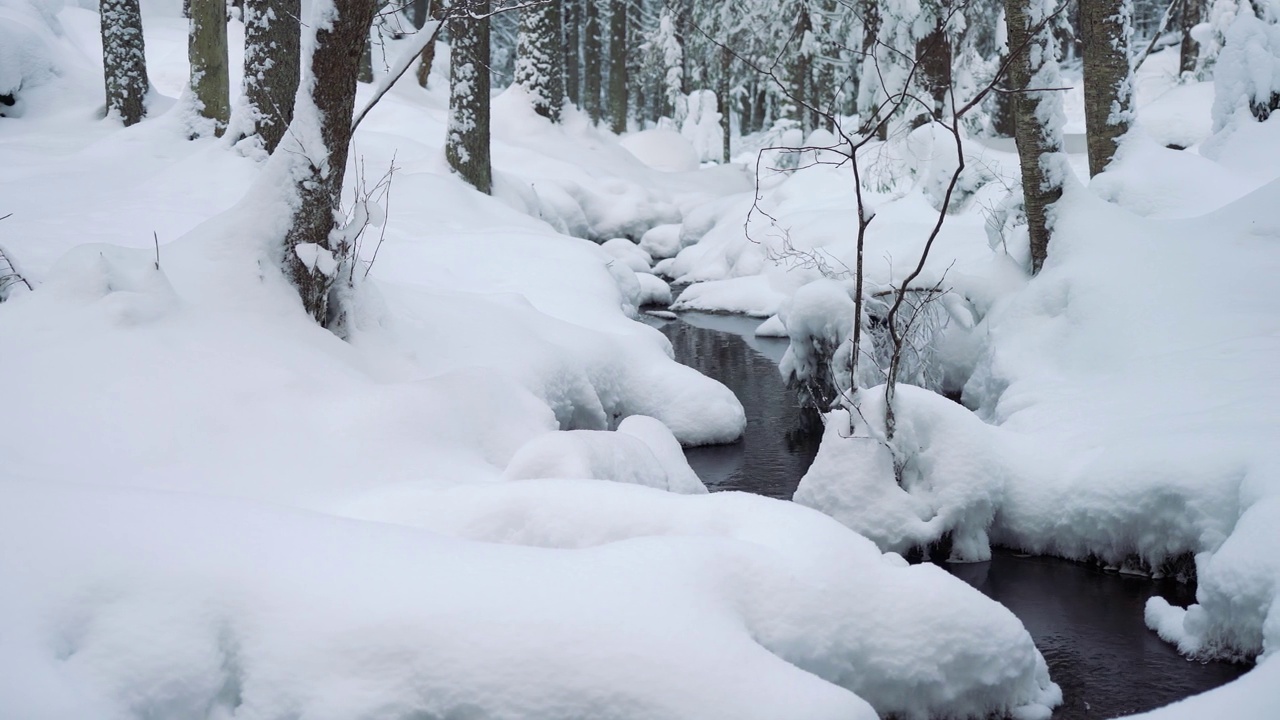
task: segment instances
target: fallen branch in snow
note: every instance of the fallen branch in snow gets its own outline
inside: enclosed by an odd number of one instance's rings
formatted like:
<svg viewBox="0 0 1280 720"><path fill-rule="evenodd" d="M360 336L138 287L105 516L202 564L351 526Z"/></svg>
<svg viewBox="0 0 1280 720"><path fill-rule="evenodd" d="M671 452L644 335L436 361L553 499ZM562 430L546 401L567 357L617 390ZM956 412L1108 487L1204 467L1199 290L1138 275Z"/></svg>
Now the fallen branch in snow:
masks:
<svg viewBox="0 0 1280 720"><path fill-rule="evenodd" d="M14 285L20 282L33 292L34 289L32 285L17 269L6 252L3 247L0 247L0 260L2 260L7 268L7 272L0 268L0 303L7 298L9 289ZM0 217L0 221L7 219L13 215L10 213Z"/></svg>
<svg viewBox="0 0 1280 720"><path fill-rule="evenodd" d="M160 256L158 238L158 234L153 229L153 237L155 249L155 260L154 264L157 271L160 270Z"/></svg>

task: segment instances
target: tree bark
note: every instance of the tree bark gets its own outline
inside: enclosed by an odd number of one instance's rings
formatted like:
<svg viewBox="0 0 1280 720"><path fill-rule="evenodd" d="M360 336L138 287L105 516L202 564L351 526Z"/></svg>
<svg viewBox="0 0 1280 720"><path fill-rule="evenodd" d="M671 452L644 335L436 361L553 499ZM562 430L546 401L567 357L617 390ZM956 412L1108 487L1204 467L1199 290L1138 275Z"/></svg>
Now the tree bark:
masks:
<svg viewBox="0 0 1280 720"><path fill-rule="evenodd" d="M627 7L629 0L613 0L610 21L610 69L608 94L611 129L615 134L622 134L627 130L628 110L628 94L627 41L628 18Z"/></svg>
<svg viewBox="0 0 1280 720"><path fill-rule="evenodd" d="M434 40L424 45L419 57L419 63L416 73L416 78L420 87L427 88L429 83L429 78L434 62L436 48ZM422 23L419 23L419 29L425 25L427 19L440 21L444 15L443 4L442 0L430 0L429 9L424 6Z"/></svg>
<svg viewBox="0 0 1280 720"><path fill-rule="evenodd" d="M555 123L560 122L564 94L563 75L563 55L560 0L546 0L538 4L525 7L521 11L517 42L517 58L515 63L514 80L530 94L535 112Z"/></svg>
<svg viewBox="0 0 1280 720"><path fill-rule="evenodd" d="M226 5L224 0L191 0L189 8L190 14L188 44L190 86L200 115L212 121L215 136L221 136L226 128L230 113Z"/></svg>
<svg viewBox="0 0 1280 720"><path fill-rule="evenodd" d="M803 40L812 30L812 23L805 5L799 5L794 33L795 41L798 48L791 67L790 92L795 99L797 118L800 123L803 134L807 137L814 128L813 118L808 106L813 104L812 93L812 59Z"/></svg>
<svg viewBox="0 0 1280 720"><path fill-rule="evenodd" d="M297 204L285 240L285 263L288 275L297 289L308 313L322 326L330 327L335 319L330 306L330 294L339 272L321 262L306 263L312 249L339 262L349 260L350 247L333 233L340 211L341 196L351 137L351 125L360 57L376 7L370 0L332 0L334 15L329 24L314 22L315 36L310 62L310 82L300 88L295 103L298 109L294 124L294 141L287 146L297 166L292 174Z"/></svg>
<svg viewBox="0 0 1280 720"><path fill-rule="evenodd" d="M583 13L582 0L562 0L565 83L566 95L571 104L581 107L581 97L580 46L581 42L580 27Z"/></svg>
<svg viewBox="0 0 1280 720"><path fill-rule="evenodd" d="M139 0L100 0L100 12L107 114L119 116L126 127L141 121L145 114L145 98L150 88L147 74L144 42L139 4Z"/></svg>
<svg viewBox="0 0 1280 720"><path fill-rule="evenodd" d="M583 104L593 124L601 120L601 72L603 61L603 53L598 4L601 0L586 0L583 46Z"/></svg>
<svg viewBox="0 0 1280 720"><path fill-rule="evenodd" d="M1064 148L1061 128L1055 124L1061 116L1061 99L1055 90L1027 90L1040 87L1051 88L1060 85L1056 60L1056 42L1043 10L1044 4L1035 0L1005 0L1009 47L1014 54L1008 69L1009 86L1014 90L1015 139L1019 154L1025 209L1027 217L1032 273L1038 272L1046 259L1051 236L1048 210L1061 196L1065 171Z"/></svg>
<svg viewBox="0 0 1280 720"><path fill-rule="evenodd" d="M933 29L916 43L915 54L919 84L925 90L926 98L931 104L921 120L914 122L916 126L937 120L946 116L947 96L952 84L952 49L945 25L946 16L944 7L939 9L939 16Z"/></svg>
<svg viewBox="0 0 1280 720"><path fill-rule="evenodd" d="M1080 4L1080 28L1083 47L1084 93L1087 144L1091 177L1103 172L1115 154L1117 141L1127 132L1132 123L1132 81L1129 54L1131 27L1131 0L1090 0Z"/></svg>
<svg viewBox="0 0 1280 720"><path fill-rule="evenodd" d="M490 44L489 19L464 16L450 22L452 40L451 57L450 111L446 142L446 157L450 166L479 191L488 194L493 189L490 159ZM457 0L474 15L486 15L490 8L490 0Z"/></svg>
<svg viewBox="0 0 1280 720"><path fill-rule="evenodd" d="M717 98L721 129L723 134L722 141L722 163L729 164L731 156L731 129L730 76L732 56L729 48L721 46L719 50L719 64L717 80Z"/></svg>
<svg viewBox="0 0 1280 720"><path fill-rule="evenodd" d="M273 152L280 142L293 117L294 99L298 89L300 73L300 0L246 0L244 10L245 40L243 92L249 124L245 129L246 135L257 135L268 153Z"/></svg>
<svg viewBox="0 0 1280 720"><path fill-rule="evenodd" d="M1203 11L1203 0L1182 0L1180 10L1180 24L1182 32L1182 37L1180 49L1180 73L1194 73L1196 69L1199 55L1198 43L1191 37L1191 30L1201 22Z"/></svg>

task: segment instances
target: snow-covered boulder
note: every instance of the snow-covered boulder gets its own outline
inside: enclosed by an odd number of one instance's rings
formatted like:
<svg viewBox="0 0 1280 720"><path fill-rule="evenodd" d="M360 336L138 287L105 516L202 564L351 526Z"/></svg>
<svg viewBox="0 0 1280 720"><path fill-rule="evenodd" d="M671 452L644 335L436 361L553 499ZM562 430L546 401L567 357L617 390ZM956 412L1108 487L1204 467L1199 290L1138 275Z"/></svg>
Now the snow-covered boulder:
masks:
<svg viewBox="0 0 1280 720"><path fill-rule="evenodd" d="M601 248L609 255L625 266L637 273L646 273L651 271L652 259L647 252L626 238L613 238L601 244Z"/></svg>
<svg viewBox="0 0 1280 720"><path fill-rule="evenodd" d="M650 228L640 239L639 247L653 258L658 259L667 259L675 256L681 248L681 224L664 224Z"/></svg>

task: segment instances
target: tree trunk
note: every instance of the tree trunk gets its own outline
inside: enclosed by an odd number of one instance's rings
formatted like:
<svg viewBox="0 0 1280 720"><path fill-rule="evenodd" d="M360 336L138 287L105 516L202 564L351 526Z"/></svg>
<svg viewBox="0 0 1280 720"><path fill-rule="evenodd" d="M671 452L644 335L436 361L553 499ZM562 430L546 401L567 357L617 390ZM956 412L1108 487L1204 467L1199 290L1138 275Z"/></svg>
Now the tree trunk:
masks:
<svg viewBox="0 0 1280 720"><path fill-rule="evenodd" d="M419 65L416 72L416 78L419 86L424 88L428 87L430 73L434 64L436 45L435 40L424 45L419 57ZM427 19L440 21L444 15L443 4L442 0L430 0L429 9L424 9L424 16L419 28L425 24Z"/></svg>
<svg viewBox="0 0 1280 720"><path fill-rule="evenodd" d="M371 28L366 28L365 40L359 60L358 82L365 83L373 83L372 58L372 47Z"/></svg>
<svg viewBox="0 0 1280 720"><path fill-rule="evenodd" d="M100 0L100 15L107 115L118 115L127 127L140 121L145 116L145 97L149 90L142 25L138 0Z"/></svg>
<svg viewBox="0 0 1280 720"><path fill-rule="evenodd" d="M764 130L767 116L768 93L764 86L760 84L757 88L753 105L753 112L751 126L753 131L758 132Z"/></svg>
<svg viewBox="0 0 1280 720"><path fill-rule="evenodd" d="M603 61L602 40L598 4L601 0L586 0L583 46L583 105L593 123L598 123L601 118L601 72Z"/></svg>
<svg viewBox="0 0 1280 720"><path fill-rule="evenodd" d="M717 95L718 107L721 117L720 122L723 135L722 142L722 163L729 164L731 155L731 127L730 76L732 55L729 49L722 46L719 50L719 71L717 79Z"/></svg>
<svg viewBox="0 0 1280 720"><path fill-rule="evenodd" d="M330 307L330 295L340 271L333 264L349 260L351 250L346 240L334 236L335 224L340 214L341 195L348 155L357 78L362 47L367 38L376 5L368 0L333 0L333 15L329 23L322 23L317 12L309 70L311 82L302 85L295 101L297 111L291 134L294 140L285 146L297 165L292 175L297 203L285 240L285 264L289 276L299 293L306 311L321 325L329 328L335 319Z"/></svg>
<svg viewBox="0 0 1280 720"><path fill-rule="evenodd" d="M221 136L226 128L230 113L226 5L224 0L191 0L188 43L190 86L199 115L212 121L214 135Z"/></svg>
<svg viewBox="0 0 1280 720"><path fill-rule="evenodd" d="M1061 127L1057 124L1062 115L1060 95L1054 89L1014 93L1015 137L1019 155L1029 236L1032 273L1038 272L1047 257L1051 231L1048 215L1049 208L1061 197L1063 180L1067 171ZM1009 65L1008 80L1012 90L1060 87L1056 56L1056 45L1043 0L1005 0L1009 48L1016 53Z"/></svg>
<svg viewBox="0 0 1280 720"><path fill-rule="evenodd" d="M1191 37L1191 30L1201 22L1203 10L1203 0L1182 0L1180 11L1182 38L1180 49L1180 73L1194 73L1197 65L1199 52L1198 43Z"/></svg>
<svg viewBox="0 0 1280 720"><path fill-rule="evenodd" d="M446 157L450 166L479 191L487 194L491 192L492 178L490 159L490 38L488 18L461 17L450 22L452 40L451 57L450 112L446 143ZM490 0L458 0L475 15L486 15L490 9Z"/></svg>
<svg viewBox="0 0 1280 720"><path fill-rule="evenodd" d="M1127 132L1132 122L1132 82L1129 52L1132 19L1131 0L1091 0L1080 4L1080 26L1083 49L1083 79L1087 144L1091 177L1103 172L1115 154L1117 141Z"/></svg>
<svg viewBox="0 0 1280 720"><path fill-rule="evenodd" d="M628 109L627 36L628 20L627 6L630 0L612 0L612 8L610 22L610 69L608 94L611 129L615 134L621 134L627 131Z"/></svg>
<svg viewBox="0 0 1280 720"><path fill-rule="evenodd" d="M534 111L556 123L560 122L564 94L563 75L563 56L560 0L546 0L540 3L524 7L521 11L517 42L517 56L514 73L514 82L524 88L532 98Z"/></svg>
<svg viewBox="0 0 1280 720"><path fill-rule="evenodd" d="M916 43L915 56L920 87L924 89L925 95L922 99L929 101L931 105L923 116L918 116L913 125L917 126L946 117L947 99L952 83L952 48L944 23L946 16L942 13L931 31Z"/></svg>
<svg viewBox="0 0 1280 720"><path fill-rule="evenodd" d="M562 16L563 24L565 85L566 95L571 104L581 107L580 43L581 45L580 27L583 13L582 0L563 0Z"/></svg>
<svg viewBox="0 0 1280 720"><path fill-rule="evenodd" d="M813 105L811 96L812 82L812 58L803 38L812 31L812 24L805 6L801 5L794 30L795 42L798 48L791 69L790 92L795 99L797 119L800 123L803 134L807 137L814 128L811 113L808 106Z"/></svg>
<svg viewBox="0 0 1280 720"><path fill-rule="evenodd" d="M415 29L419 30L423 28L428 18L429 7L432 3L428 0L412 0L409 5L411 9L411 21Z"/></svg>
<svg viewBox="0 0 1280 720"><path fill-rule="evenodd" d="M246 0L244 8L245 39L243 92L249 124L244 131L246 135L257 135L268 153L273 152L280 142L293 117L294 99L298 89L300 73L300 0Z"/></svg>

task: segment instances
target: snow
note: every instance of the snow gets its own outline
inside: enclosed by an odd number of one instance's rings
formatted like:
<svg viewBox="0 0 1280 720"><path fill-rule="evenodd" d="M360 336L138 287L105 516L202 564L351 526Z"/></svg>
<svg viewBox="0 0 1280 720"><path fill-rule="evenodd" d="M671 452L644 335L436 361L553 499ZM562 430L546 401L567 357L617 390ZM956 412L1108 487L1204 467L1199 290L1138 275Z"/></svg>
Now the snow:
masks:
<svg viewBox="0 0 1280 720"><path fill-rule="evenodd" d="M1024 274L1014 219L990 242L986 212L1007 203L1018 161L1005 144L964 139L967 175L918 284L944 287L937 368L963 405L916 386L897 387L895 437L883 436L884 388L862 377L858 413L836 410L794 504L736 493L707 494L680 447L736 441L746 425L742 406L727 388L672 360L670 342L636 319L642 306L671 304L669 279L685 287L675 308L766 317L756 334L791 338L791 366L816 339L847 346L857 214L848 168L804 167L754 177L741 164L698 168L698 149L677 131L652 130L616 137L568 107L560 126L539 118L518 86L493 99L494 198L476 193L444 167L448 88L404 82L361 85L357 106L388 89L358 129L348 173L397 166L389 202L351 214L372 221L350 276L354 316L345 342L313 324L279 269L288 163L247 158L222 139L188 140L176 98L186 81L186 25L173 1L144 7L152 95L147 119L130 129L98 120L102 96L98 16L83 8L0 0L0 92L20 82L20 116L0 120L1 245L33 286L0 302L0 372L8 379L0 440L0 606L0 707L17 718L284 717L702 718L1045 717L1061 697L1028 633L1011 613L933 565L908 566L900 553L931 545L958 561L982 561L995 543L1154 574L1197 573L1197 602L1187 609L1152 600L1147 624L1190 657L1260 658L1257 668L1233 684L1146 715L1153 720L1272 716L1280 673L1280 469L1271 450L1280 420L1276 382L1280 120L1257 122L1234 107L1214 125L1210 83L1172 79L1176 50L1153 55L1137 78L1137 127L1104 175L1067 184L1048 263L1034 280ZM867 147L867 293L883 292L913 269L955 159L945 137L931 127ZM337 261L316 245L296 248L306 267L338 275ZM387 57L408 59L421 39L388 40ZM240 22L230 22L232 84L238 84ZM1075 90L1063 94L1068 128L1078 121ZM785 122L770 132L803 141Z"/></svg>
<svg viewBox="0 0 1280 720"><path fill-rule="evenodd" d="M629 134L621 141L620 145L646 165L654 169L665 172L685 172L697 169L700 161L699 152L691 141L679 132L667 129L652 129Z"/></svg>

